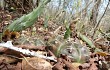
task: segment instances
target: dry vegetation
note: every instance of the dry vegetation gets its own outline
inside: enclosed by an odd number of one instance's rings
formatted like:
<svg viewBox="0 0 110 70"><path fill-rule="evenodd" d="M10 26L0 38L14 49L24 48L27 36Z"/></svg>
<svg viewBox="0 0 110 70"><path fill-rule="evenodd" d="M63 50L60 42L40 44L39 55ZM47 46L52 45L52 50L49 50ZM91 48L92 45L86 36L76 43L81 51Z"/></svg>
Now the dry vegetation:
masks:
<svg viewBox="0 0 110 70"><path fill-rule="evenodd" d="M109 13L110 9L109 0L1 0L0 3L0 70L110 70L110 49L109 51L110 45L110 29L109 18L110 14Z"/></svg>

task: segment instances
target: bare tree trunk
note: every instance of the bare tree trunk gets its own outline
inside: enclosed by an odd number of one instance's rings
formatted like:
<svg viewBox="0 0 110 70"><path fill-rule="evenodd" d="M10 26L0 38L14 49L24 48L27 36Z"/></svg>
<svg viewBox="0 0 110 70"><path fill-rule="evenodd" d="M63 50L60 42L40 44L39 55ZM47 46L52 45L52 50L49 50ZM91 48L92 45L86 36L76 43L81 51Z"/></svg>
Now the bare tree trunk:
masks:
<svg viewBox="0 0 110 70"><path fill-rule="evenodd" d="M95 26L97 23L98 12L101 1L102 0L95 0L94 2L95 4L92 10L92 14L90 18L90 22L92 23L90 23L92 27L96 27Z"/></svg>

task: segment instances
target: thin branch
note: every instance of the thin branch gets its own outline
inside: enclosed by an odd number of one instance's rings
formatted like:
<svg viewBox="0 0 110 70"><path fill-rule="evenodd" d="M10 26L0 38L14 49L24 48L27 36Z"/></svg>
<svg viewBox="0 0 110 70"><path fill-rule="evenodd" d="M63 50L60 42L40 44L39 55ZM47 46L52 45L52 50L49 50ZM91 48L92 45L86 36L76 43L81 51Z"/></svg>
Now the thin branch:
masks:
<svg viewBox="0 0 110 70"><path fill-rule="evenodd" d="M110 0L107 5L103 14L94 28L93 37L94 39L94 36L100 23L105 14L110 2Z"/></svg>

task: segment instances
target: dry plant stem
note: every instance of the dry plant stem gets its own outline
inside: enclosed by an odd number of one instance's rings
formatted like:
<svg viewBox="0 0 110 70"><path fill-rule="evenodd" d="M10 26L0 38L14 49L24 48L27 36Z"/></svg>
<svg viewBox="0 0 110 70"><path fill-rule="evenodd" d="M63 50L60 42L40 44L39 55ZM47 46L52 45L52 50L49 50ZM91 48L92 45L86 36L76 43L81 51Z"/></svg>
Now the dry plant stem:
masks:
<svg viewBox="0 0 110 70"><path fill-rule="evenodd" d="M0 43L0 46L11 49L12 50L20 52L27 55L34 56L41 58L52 60L56 62L58 61L53 57L49 57L42 55L41 55L38 53L34 51L29 51L28 49L24 49L16 47L12 45L12 41L8 41L5 43Z"/></svg>
<svg viewBox="0 0 110 70"><path fill-rule="evenodd" d="M90 5L93 1L92 1L88 3L86 7L79 12L77 13L80 14L82 13L80 12L83 12L85 13L82 14L83 16L86 12L83 11L85 11ZM95 4L96 4L96 3L95 2ZM72 16L73 16L73 15L72 14Z"/></svg>
<svg viewBox="0 0 110 70"><path fill-rule="evenodd" d="M95 24L97 24L97 18L99 13L98 10L99 12L99 7L101 3L101 0L94 0L94 3L96 3L93 7L91 13L90 20L91 24L90 22L91 26L91 27L95 27Z"/></svg>
<svg viewBox="0 0 110 70"><path fill-rule="evenodd" d="M109 5L110 1L109 1L103 14L96 25L95 25L93 33L93 39L95 34L97 30L97 29L100 24L101 21L104 16Z"/></svg>
<svg viewBox="0 0 110 70"><path fill-rule="evenodd" d="M84 9L83 9L79 12L76 14L81 14L81 12L83 12L85 13L82 13L82 16L87 13L83 11L85 11L90 5L90 3L91 5L93 1L90 1ZM99 2L97 2L93 5L96 6L96 4ZM75 15L72 15L72 19L74 16ZM80 15L76 16L76 17L80 17L78 16Z"/></svg>
<svg viewBox="0 0 110 70"><path fill-rule="evenodd" d="M30 63L29 62L25 56L24 57L21 53L21 57L22 55L23 57L28 64L33 68L37 70L34 66Z"/></svg>
<svg viewBox="0 0 110 70"><path fill-rule="evenodd" d="M5 56L17 59L22 60L24 58L15 57L17 56L10 55L2 54Z"/></svg>

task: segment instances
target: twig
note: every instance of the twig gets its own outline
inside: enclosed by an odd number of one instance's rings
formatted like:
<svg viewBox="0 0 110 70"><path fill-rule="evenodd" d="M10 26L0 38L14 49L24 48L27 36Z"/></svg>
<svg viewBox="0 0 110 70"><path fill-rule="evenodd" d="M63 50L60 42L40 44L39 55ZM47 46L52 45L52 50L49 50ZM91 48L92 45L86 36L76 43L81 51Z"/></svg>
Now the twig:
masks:
<svg viewBox="0 0 110 70"><path fill-rule="evenodd" d="M37 70L38 69L34 67L27 59L27 58L21 54L21 56L23 56L23 57L28 64L33 68Z"/></svg>
<svg viewBox="0 0 110 70"><path fill-rule="evenodd" d="M57 60L53 57L49 57L42 55L41 55L38 53L34 51L29 51L28 49L24 49L16 47L12 45L12 41L8 41L5 43L0 43L0 46L11 49L12 50L14 50L22 53L27 55L34 56L41 58L52 60L56 62Z"/></svg>
<svg viewBox="0 0 110 70"><path fill-rule="evenodd" d="M101 21L104 16L109 5L110 1L109 1L107 5L103 14L94 28L93 35L93 39L94 37L94 36L97 30L97 28L99 25Z"/></svg>

